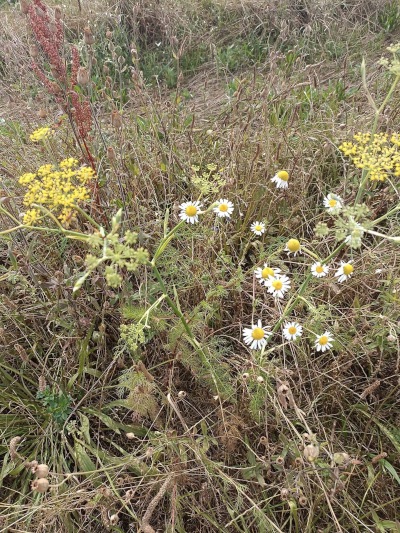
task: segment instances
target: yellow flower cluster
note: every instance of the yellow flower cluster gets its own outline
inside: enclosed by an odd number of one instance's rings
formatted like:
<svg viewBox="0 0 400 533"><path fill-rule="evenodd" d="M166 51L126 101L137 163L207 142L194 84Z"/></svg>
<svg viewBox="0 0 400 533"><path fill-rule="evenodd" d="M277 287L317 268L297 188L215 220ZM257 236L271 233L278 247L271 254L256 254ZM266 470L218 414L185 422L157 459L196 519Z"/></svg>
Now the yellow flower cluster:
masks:
<svg viewBox="0 0 400 533"><path fill-rule="evenodd" d="M394 133L389 140L389 135L384 133L375 134L371 141L371 133L359 133L354 135L355 143L349 142L344 142L339 148L344 154L350 157L357 168L366 169L369 173L370 180L375 180L384 181L389 175L400 176L400 141L397 133Z"/></svg>
<svg viewBox="0 0 400 533"><path fill-rule="evenodd" d="M43 127L36 130L30 135L30 139L33 141L39 141L46 138L50 137L55 132L49 127Z"/></svg>
<svg viewBox="0 0 400 533"><path fill-rule="evenodd" d="M19 178L19 184L27 186L28 190L24 198L24 204L30 207L34 204L40 204L51 210L54 210L59 219L62 223L66 223L70 218L77 203L90 199L89 189L85 186L95 175L93 169L86 167L76 168L78 164L77 159L69 158L60 162L58 170L54 165L49 164L41 166L36 173L26 173ZM24 223L30 225L36 222L40 223L40 210L34 207L26 211L24 218Z"/></svg>

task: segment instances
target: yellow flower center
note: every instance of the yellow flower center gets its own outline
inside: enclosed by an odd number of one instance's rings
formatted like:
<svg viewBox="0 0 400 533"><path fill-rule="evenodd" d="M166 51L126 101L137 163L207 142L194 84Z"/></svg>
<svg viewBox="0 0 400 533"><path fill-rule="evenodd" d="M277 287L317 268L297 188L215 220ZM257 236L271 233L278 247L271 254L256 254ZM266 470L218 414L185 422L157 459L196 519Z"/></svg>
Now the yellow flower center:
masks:
<svg viewBox="0 0 400 533"><path fill-rule="evenodd" d="M292 252L296 252L299 250L300 246L300 244L298 240L294 239L290 239L287 243L287 248Z"/></svg>
<svg viewBox="0 0 400 533"><path fill-rule="evenodd" d="M330 201L328 202L331 207L335 207L337 205L337 201L333 199L330 199L332 200L328 200Z"/></svg>
<svg viewBox="0 0 400 533"><path fill-rule="evenodd" d="M323 346L327 344L328 342L328 338L326 336L322 336L319 340L320 341L318 341L321 346Z"/></svg>
<svg viewBox="0 0 400 533"><path fill-rule="evenodd" d="M353 271L354 270L352 265L351 264L347 264L343 266L343 271L346 276L350 275Z"/></svg>
<svg viewBox="0 0 400 533"><path fill-rule="evenodd" d="M261 231L262 229L263 228L259 225L255 226L255 228L256 231Z"/></svg>
<svg viewBox="0 0 400 533"><path fill-rule="evenodd" d="M316 267L316 272L318 273L322 273L323 271L323 267L319 265Z"/></svg>
<svg viewBox="0 0 400 533"><path fill-rule="evenodd" d="M288 330L289 334L294 335L297 331L297 329L296 328L292 326L292 328L291 326Z"/></svg>
<svg viewBox="0 0 400 533"><path fill-rule="evenodd" d="M277 280L272 283L273 287L277 290L280 290L281 289L283 284L282 283L280 280Z"/></svg>
<svg viewBox="0 0 400 533"><path fill-rule="evenodd" d="M274 276L274 272L272 268L267 267L262 270L262 277L265 279L269 277L267 276Z"/></svg>
<svg viewBox="0 0 400 533"><path fill-rule="evenodd" d="M222 212L226 212L228 209L228 205L224 204L220 204L219 209Z"/></svg>
<svg viewBox="0 0 400 533"><path fill-rule="evenodd" d="M187 207L185 211L187 216L191 217L196 215L197 213L197 208L195 206L191 205Z"/></svg>
<svg viewBox="0 0 400 533"><path fill-rule="evenodd" d="M255 328L252 332L252 336L254 340L259 340L263 339L263 338L265 334L263 329L261 328Z"/></svg>
<svg viewBox="0 0 400 533"><path fill-rule="evenodd" d="M284 171L279 171L277 174L278 177L282 180L286 182L289 178L289 176L288 172Z"/></svg>

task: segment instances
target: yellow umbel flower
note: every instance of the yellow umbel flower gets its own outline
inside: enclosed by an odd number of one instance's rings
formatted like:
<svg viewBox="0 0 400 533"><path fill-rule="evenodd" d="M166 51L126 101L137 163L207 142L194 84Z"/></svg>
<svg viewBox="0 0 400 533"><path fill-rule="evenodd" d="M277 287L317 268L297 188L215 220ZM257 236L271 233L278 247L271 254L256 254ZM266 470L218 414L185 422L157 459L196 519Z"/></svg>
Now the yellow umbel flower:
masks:
<svg viewBox="0 0 400 533"><path fill-rule="evenodd" d="M384 133L375 134L371 142L371 133L359 133L354 136L355 143L349 142L344 142L339 148L344 154L350 157L357 168L367 170L371 180L384 181L389 175L400 176L400 140L397 133L394 133L389 139L389 135Z"/></svg>
<svg viewBox="0 0 400 533"><path fill-rule="evenodd" d="M90 197L89 190L85 185L96 175L92 168L86 167L77 168L78 161L72 158L68 158L60 162L58 168L50 164L43 165L38 169L36 174L30 173L26 173L19 178L19 183L27 187L27 191L24 198L24 205L31 207L25 214L24 219L24 223L30 225L35 222L40 223L41 213L33 204L40 204L53 212L62 223L67 223L76 209L77 203L87 201Z"/></svg>
<svg viewBox="0 0 400 533"><path fill-rule="evenodd" d="M43 127L36 130L30 135L30 139L33 141L39 141L49 137L53 134L54 134L54 130L53 130L49 127Z"/></svg>

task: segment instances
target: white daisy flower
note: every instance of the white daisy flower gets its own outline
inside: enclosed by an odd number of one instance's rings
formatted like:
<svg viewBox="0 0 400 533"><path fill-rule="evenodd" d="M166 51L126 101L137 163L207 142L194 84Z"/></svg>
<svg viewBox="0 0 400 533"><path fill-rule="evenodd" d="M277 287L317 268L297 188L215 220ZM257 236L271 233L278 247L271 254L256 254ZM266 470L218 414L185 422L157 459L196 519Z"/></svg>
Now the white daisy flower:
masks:
<svg viewBox="0 0 400 533"><path fill-rule="evenodd" d="M302 335L302 331L303 327L297 323L295 322L288 322L290 323L285 323L283 330L283 334L286 339L290 341L294 341L299 337Z"/></svg>
<svg viewBox="0 0 400 533"><path fill-rule="evenodd" d="M301 252L300 248L300 244L298 240L294 239L290 239L286 244L285 251L289 252L288 253L289 256L291 252L292 254L293 252L294 258L299 251L299 253Z"/></svg>
<svg viewBox="0 0 400 533"><path fill-rule="evenodd" d="M339 269L335 272L335 277L338 277L338 282L341 283L348 280L351 276L354 270L354 268L351 263L352 263L352 261L346 262L341 261L341 265Z"/></svg>
<svg viewBox="0 0 400 533"><path fill-rule="evenodd" d="M260 267L255 269L255 274L256 278L258 278L260 283L262 284L266 284L267 280L268 280L269 276L274 276L273 277L277 275L281 272L281 269L268 267L267 263L265 263L263 268Z"/></svg>
<svg viewBox="0 0 400 533"><path fill-rule="evenodd" d="M274 276L269 276L268 280L266 280L265 285L268 289L268 292L274 295L274 297L283 298L285 293L290 289L291 285L289 278L285 275L279 275Z"/></svg>
<svg viewBox="0 0 400 533"><path fill-rule="evenodd" d="M262 235L265 231L265 224L262 222L255 221L251 226L251 231L257 235Z"/></svg>
<svg viewBox="0 0 400 533"><path fill-rule="evenodd" d="M341 197L337 195L329 193L326 197L325 197L323 202L325 207L327 208L327 212L330 213L335 213L339 212L342 208L344 203Z"/></svg>
<svg viewBox="0 0 400 533"><path fill-rule="evenodd" d="M213 209L214 213L216 213L218 217L225 218L223 217L229 218L232 213L234 209L234 204L231 202L225 199L220 199L217 206Z"/></svg>
<svg viewBox="0 0 400 533"><path fill-rule="evenodd" d="M311 271L313 276L315 276L319 278L324 277L328 274L329 270L329 268L327 265L323 265L319 262L317 262L311 266Z"/></svg>
<svg viewBox="0 0 400 533"><path fill-rule="evenodd" d="M271 177L271 182L275 182L277 188L288 188L288 182L289 176L288 172L284 171L279 171L272 179Z"/></svg>
<svg viewBox="0 0 400 533"><path fill-rule="evenodd" d="M186 220L187 223L191 223L193 224L198 222L198 214L202 205L197 201L193 202L185 202L178 207L181 209L179 216L182 220Z"/></svg>
<svg viewBox="0 0 400 533"><path fill-rule="evenodd" d="M267 326L262 327L262 323L259 319L257 325L253 325L251 328L244 328L243 333L243 338L245 343L250 345L250 349L261 349L266 342L267 337L270 335L270 330Z"/></svg>
<svg viewBox="0 0 400 533"><path fill-rule="evenodd" d="M325 331L323 335L321 336L317 336L315 342L315 346L317 351L319 351L323 352L333 347L332 343L334 340L333 336L329 331Z"/></svg>

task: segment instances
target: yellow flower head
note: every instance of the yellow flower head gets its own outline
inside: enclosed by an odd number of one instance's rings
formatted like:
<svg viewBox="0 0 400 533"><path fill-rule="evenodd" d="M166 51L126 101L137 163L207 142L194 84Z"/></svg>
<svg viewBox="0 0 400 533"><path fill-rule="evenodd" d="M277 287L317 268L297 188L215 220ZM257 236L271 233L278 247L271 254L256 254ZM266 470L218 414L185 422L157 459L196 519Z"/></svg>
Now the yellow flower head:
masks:
<svg viewBox="0 0 400 533"><path fill-rule="evenodd" d="M39 141L47 138L54 134L54 130L53 130L49 127L43 127L36 130L30 135L30 139L33 141Z"/></svg>
<svg viewBox="0 0 400 533"><path fill-rule="evenodd" d="M73 215L79 202L87 201L90 197L89 190L86 185L95 175L93 169L86 167L76 168L78 161L72 157L61 161L58 168L50 164L43 165L38 169L36 174L31 173L27 173L19 178L19 183L27 188L24 200L25 205L31 207L24 215L24 224L31 225L43 215L40 211L34 204L39 204L54 212L62 223L67 223Z"/></svg>

